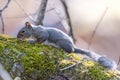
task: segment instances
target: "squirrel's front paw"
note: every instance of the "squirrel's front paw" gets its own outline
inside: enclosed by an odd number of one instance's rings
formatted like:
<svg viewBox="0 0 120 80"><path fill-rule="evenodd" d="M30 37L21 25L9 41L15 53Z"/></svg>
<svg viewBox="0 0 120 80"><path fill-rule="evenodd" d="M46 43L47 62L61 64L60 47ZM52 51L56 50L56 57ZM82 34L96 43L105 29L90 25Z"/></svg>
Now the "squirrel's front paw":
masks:
<svg viewBox="0 0 120 80"><path fill-rule="evenodd" d="M99 57L98 62L103 66L110 69L116 69L117 67L117 63L116 65L115 61L112 60L102 56L103 57Z"/></svg>
<svg viewBox="0 0 120 80"><path fill-rule="evenodd" d="M32 40L27 41L31 44L37 43L35 42L37 41Z"/></svg>

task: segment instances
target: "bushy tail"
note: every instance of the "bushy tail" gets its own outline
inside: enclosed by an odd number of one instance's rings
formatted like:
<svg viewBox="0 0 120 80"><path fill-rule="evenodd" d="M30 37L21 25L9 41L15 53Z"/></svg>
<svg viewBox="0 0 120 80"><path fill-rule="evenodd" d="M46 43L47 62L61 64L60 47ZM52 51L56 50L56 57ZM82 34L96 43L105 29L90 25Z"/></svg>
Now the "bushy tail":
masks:
<svg viewBox="0 0 120 80"><path fill-rule="evenodd" d="M77 53L86 54L88 52L86 50L75 48L75 51L73 52Z"/></svg>
<svg viewBox="0 0 120 80"><path fill-rule="evenodd" d="M117 68L117 64L115 63L116 62L108 58L95 53L96 52L90 52L92 51L81 49L75 48L75 51L73 52L78 53L85 54L86 55L93 59L93 60L97 62L103 66L110 69L116 69Z"/></svg>

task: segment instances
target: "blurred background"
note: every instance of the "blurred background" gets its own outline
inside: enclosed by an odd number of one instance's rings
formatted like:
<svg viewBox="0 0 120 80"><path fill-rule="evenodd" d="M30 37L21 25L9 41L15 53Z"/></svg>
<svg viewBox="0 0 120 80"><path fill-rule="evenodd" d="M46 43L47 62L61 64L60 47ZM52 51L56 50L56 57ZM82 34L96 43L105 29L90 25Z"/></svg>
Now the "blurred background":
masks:
<svg viewBox="0 0 120 80"><path fill-rule="evenodd" d="M120 0L65 0L67 8L68 8L68 12L70 16L70 20L72 25L72 29L75 40L75 43L77 47L87 49L89 48L90 50L94 51L99 54L108 56L109 58L113 59L117 62L118 62L120 54L119 51L120 53L120 4L119 6ZM8 6L3 12L3 16L5 24L5 34L8 35L16 37L17 34L19 30L23 27L25 22L28 21L32 22L32 21L29 16L31 16L34 20L36 17L37 12L38 14L38 10L40 3L41 0L11 0L10 4ZM44 26L54 27L60 29L65 32L68 33L66 29L62 24L61 22L62 20L59 15L56 11L56 9L61 12L61 14L65 15L65 10L60 0L48 0L47 8L45 16L43 23L44 23ZM0 10L3 7L7 0L0 0ZM2 24L0 21L0 33L2 33ZM95 33L94 35L92 34Z"/></svg>

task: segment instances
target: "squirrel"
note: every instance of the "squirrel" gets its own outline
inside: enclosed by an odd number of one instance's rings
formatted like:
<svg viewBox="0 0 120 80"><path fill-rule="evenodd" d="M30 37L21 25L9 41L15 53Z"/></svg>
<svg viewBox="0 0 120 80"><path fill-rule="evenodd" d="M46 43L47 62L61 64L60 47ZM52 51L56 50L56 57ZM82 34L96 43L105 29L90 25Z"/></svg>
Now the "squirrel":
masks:
<svg viewBox="0 0 120 80"><path fill-rule="evenodd" d="M106 68L111 69L115 69L117 68L117 64L115 63L116 62L104 56L102 56L91 51L78 48L76 48L72 40L67 34L60 30L55 28L49 27L45 27L41 25L39 25L37 26L32 24L28 22L26 22L24 27L20 30L19 31L17 35L17 38L23 39L30 38L31 36L35 38L36 39L35 42L40 43L52 43L51 45L62 49L68 53L79 53L87 55L89 57L100 64Z"/></svg>

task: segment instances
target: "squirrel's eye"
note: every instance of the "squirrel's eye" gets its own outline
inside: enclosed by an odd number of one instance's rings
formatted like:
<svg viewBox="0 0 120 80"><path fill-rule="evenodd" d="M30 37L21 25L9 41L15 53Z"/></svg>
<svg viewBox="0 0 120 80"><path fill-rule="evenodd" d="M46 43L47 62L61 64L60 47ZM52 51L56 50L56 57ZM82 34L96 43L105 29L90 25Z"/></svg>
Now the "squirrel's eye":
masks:
<svg viewBox="0 0 120 80"><path fill-rule="evenodd" d="M22 31L23 34L25 31Z"/></svg>

